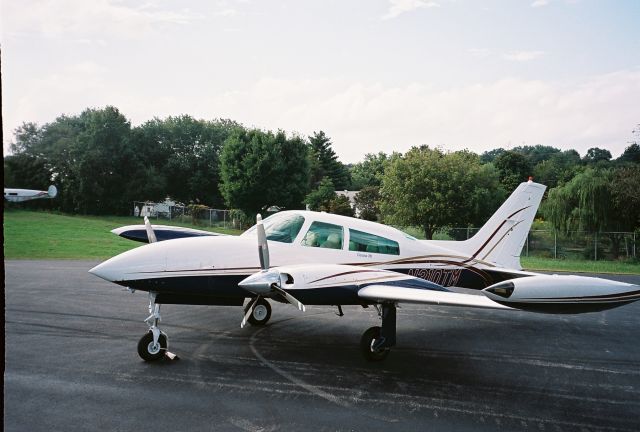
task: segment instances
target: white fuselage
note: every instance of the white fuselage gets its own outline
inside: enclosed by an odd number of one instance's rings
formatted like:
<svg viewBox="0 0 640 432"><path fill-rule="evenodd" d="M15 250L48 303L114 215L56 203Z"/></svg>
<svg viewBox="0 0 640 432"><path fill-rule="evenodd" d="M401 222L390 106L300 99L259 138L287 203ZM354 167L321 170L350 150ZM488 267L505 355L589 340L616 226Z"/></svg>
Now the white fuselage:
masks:
<svg viewBox="0 0 640 432"><path fill-rule="evenodd" d="M371 222L325 213L298 211L280 212L265 221L268 236L286 241L269 241L271 267L299 264L342 264L390 270L414 276L444 286L459 286L482 289L508 277L494 272L495 265L472 258L473 250L466 254L439 246L438 242L420 241L394 228ZM237 290L237 282L260 270L255 231L251 229L239 236L185 238L148 244L121 254L92 269L93 273L107 280L136 289L197 295L205 291L214 292L222 296L245 295L245 291ZM279 222L294 218L299 224L292 235L287 225Z"/></svg>

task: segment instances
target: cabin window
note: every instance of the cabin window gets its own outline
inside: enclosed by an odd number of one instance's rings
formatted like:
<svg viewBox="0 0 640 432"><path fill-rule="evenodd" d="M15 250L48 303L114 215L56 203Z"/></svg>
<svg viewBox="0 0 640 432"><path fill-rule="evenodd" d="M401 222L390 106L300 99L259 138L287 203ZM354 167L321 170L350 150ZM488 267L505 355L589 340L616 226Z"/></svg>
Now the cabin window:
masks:
<svg viewBox="0 0 640 432"><path fill-rule="evenodd" d="M276 218L269 220L269 218L264 221L265 231L267 239L270 240L285 243L292 243L297 236L303 226L305 219L299 215L290 215L292 216Z"/></svg>
<svg viewBox="0 0 640 432"><path fill-rule="evenodd" d="M302 242L303 246L326 248L333 249L342 249L343 243L343 228L340 226L322 222L316 222L318 221L312 223Z"/></svg>
<svg viewBox="0 0 640 432"><path fill-rule="evenodd" d="M383 237L356 230L350 229L349 250L354 251L385 254L395 255L399 255L399 246L398 242Z"/></svg>

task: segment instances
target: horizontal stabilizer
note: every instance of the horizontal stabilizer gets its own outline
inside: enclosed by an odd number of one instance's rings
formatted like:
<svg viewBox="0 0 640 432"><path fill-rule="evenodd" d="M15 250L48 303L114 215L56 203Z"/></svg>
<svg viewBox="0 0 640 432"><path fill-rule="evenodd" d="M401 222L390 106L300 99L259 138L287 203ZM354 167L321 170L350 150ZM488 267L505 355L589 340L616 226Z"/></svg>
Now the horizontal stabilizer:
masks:
<svg viewBox="0 0 640 432"><path fill-rule="evenodd" d="M189 228L163 225L153 225L152 227L157 241L163 241L181 238L207 236L226 236L226 234L217 233ZM148 234L146 226L141 224L142 225L131 225L113 229L111 232L117 235L128 239L145 243L149 243Z"/></svg>

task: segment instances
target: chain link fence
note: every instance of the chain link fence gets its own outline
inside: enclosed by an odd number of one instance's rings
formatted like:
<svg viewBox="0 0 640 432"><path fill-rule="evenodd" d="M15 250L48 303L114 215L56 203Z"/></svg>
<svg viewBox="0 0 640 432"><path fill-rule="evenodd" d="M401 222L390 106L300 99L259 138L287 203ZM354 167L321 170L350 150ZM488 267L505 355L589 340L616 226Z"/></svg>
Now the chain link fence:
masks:
<svg viewBox="0 0 640 432"><path fill-rule="evenodd" d="M630 232L602 232L596 233L584 231L572 231L565 235L549 230L531 230L526 241L521 256L563 259L601 260L638 259L640 233ZM447 238L458 240L464 240L473 236L480 228L452 228L443 233Z"/></svg>
<svg viewBox="0 0 640 432"><path fill-rule="evenodd" d="M230 228L242 230L248 228L248 223L244 220L243 215L234 210L220 209L214 209L199 205L185 205L168 201L160 203L151 202L133 201L133 215L136 217L142 217L146 216L150 219L172 221L206 227Z"/></svg>

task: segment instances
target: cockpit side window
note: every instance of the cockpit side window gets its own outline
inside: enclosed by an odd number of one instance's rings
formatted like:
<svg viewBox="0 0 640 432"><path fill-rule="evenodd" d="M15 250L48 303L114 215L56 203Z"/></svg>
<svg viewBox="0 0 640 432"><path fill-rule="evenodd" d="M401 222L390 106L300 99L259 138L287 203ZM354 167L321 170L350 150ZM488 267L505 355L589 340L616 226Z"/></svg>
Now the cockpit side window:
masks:
<svg viewBox="0 0 640 432"><path fill-rule="evenodd" d="M350 229L349 248L350 251L355 251L386 254L395 255L399 255L399 246L398 242L383 237L352 229Z"/></svg>
<svg viewBox="0 0 640 432"><path fill-rule="evenodd" d="M266 235L268 240L286 243L292 243L295 239L303 226L305 221L304 217L298 214L280 214L276 213L263 220ZM256 236L256 224L243 233L242 236Z"/></svg>
<svg viewBox="0 0 640 432"><path fill-rule="evenodd" d="M302 242L303 246L337 249L342 249L343 243L343 227L327 223L317 221L312 223Z"/></svg>
<svg viewBox="0 0 640 432"><path fill-rule="evenodd" d="M275 218L271 220L268 219L264 221L266 237L269 240L285 243L292 243L300 231L304 223L305 219L300 215L292 215L287 217Z"/></svg>

